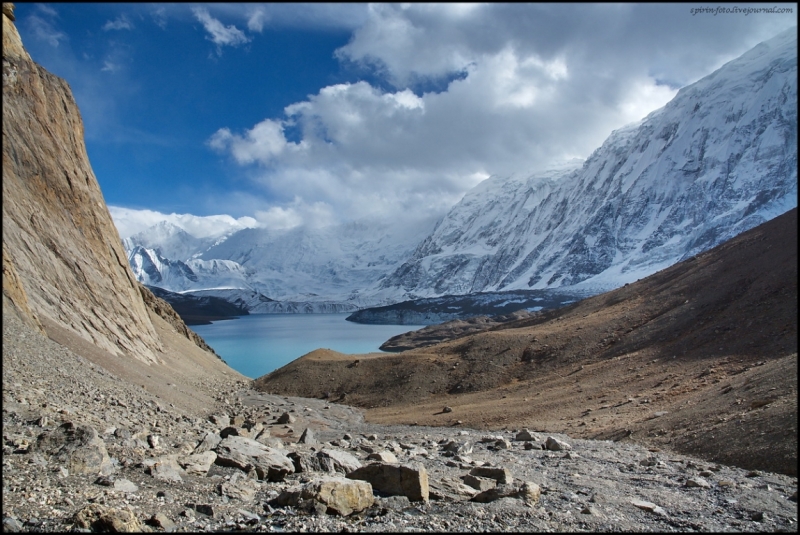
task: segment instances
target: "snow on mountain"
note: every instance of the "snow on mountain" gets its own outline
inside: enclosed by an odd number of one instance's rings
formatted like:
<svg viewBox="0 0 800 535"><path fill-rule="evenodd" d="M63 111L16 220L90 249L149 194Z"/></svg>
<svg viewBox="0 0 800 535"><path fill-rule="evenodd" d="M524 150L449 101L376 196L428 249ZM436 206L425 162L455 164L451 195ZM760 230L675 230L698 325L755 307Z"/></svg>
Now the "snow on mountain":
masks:
<svg viewBox="0 0 800 535"><path fill-rule="evenodd" d="M491 177L466 194L416 250L411 258L378 284L375 294L400 296L405 299L498 290L554 288L575 285L605 290L630 282L714 246L797 205L797 33L795 27L758 46L699 81L680 90L672 101L637 123L615 131L581 166L576 162L528 179Z"/></svg>
<svg viewBox="0 0 800 535"><path fill-rule="evenodd" d="M378 300L365 301L359 296L362 290L373 285L410 255L416 245L434 226L433 219L392 225L373 221L354 222L321 228L298 227L278 230L259 228L245 228L228 235L198 238L175 224L163 221L123 240L134 274L141 282L176 292L208 290L204 295L212 295L247 304L251 313L296 312L342 312L355 310L359 306L381 304ZM269 298L270 305L264 305L257 296ZM229 290L241 291L235 297Z"/></svg>
<svg viewBox="0 0 800 535"><path fill-rule="evenodd" d="M433 226L433 220L400 225L377 222L353 222L321 228L298 227L277 231L266 229L247 229L237 232L225 241L205 251L200 259L218 258L237 262L247 270L249 283L252 288L274 299L293 301L314 301L331 300L346 301L361 306L360 291L377 283L379 278L399 265Z"/></svg>

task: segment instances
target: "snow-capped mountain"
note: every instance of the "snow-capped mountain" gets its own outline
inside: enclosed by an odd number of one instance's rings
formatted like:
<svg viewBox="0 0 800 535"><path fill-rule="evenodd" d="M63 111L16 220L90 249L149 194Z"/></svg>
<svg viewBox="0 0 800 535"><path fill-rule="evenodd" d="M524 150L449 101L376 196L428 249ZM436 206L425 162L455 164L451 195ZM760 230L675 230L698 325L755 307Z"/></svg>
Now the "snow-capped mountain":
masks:
<svg viewBox="0 0 800 535"><path fill-rule="evenodd" d="M573 162L548 173L527 178L490 177L467 194L418 247L410 259L378 284L378 293L401 295L406 299L499 290L553 288L578 285L607 290L652 273L709 248L797 206L797 33L795 27L760 45L706 77L680 90L673 100L638 123L616 130L584 163Z"/></svg>
<svg viewBox="0 0 800 535"><path fill-rule="evenodd" d="M435 220L430 220L393 226L375 221L353 222L321 228L298 227L287 229L246 228L220 236L198 238L176 224L164 221L123 240L131 266L138 281L175 292L194 292L226 298L235 303L246 303L251 313L294 312L346 312L364 306L383 304L380 300L363 300L360 292L374 284L408 257L422 238L434 228Z"/></svg>

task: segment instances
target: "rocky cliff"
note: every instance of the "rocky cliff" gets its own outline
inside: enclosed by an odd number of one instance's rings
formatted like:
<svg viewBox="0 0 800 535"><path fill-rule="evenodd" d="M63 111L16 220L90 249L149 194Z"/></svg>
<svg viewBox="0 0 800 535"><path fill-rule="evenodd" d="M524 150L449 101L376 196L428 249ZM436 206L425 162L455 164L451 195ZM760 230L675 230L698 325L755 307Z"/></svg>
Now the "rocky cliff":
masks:
<svg viewBox="0 0 800 535"><path fill-rule="evenodd" d="M24 317L35 323L44 318L115 355L127 354L146 362L156 362L163 347L150 318L138 284L128 267L127 258L89 162L83 139L83 125L78 108L67 83L35 64L24 48L13 22L11 8L3 6L3 291Z"/></svg>

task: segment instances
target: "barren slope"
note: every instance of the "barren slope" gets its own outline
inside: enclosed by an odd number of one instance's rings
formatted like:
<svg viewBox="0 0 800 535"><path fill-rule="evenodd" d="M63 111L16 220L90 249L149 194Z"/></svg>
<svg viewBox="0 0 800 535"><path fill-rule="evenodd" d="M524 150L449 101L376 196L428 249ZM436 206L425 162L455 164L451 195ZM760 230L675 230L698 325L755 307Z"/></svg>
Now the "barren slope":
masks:
<svg viewBox="0 0 800 535"><path fill-rule="evenodd" d="M539 316L421 349L390 355L377 354L350 356L317 350L255 381L261 391L310 397L346 395L345 402L368 408L367 419L379 423L453 424L490 429L525 427L566 432L579 437L638 440L740 466L796 474L797 450L797 209L793 210L700 255L624 287Z"/></svg>

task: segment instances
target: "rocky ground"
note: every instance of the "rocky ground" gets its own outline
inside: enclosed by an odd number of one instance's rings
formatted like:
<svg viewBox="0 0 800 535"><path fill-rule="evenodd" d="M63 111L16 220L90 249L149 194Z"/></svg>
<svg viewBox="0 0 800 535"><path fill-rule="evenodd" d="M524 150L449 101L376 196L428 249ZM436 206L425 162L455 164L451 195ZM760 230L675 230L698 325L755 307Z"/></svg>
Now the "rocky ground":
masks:
<svg viewBox="0 0 800 535"><path fill-rule="evenodd" d="M197 381L196 388L216 393L212 402L188 408L167 402L162 392L179 385L142 388L37 333L4 310L3 333L3 531L222 531L797 531L797 478L729 467L634 444L580 439L563 434L515 429L493 432L457 427L390 426L366 423L360 410L325 400L285 397L255 392L244 379Z"/></svg>

